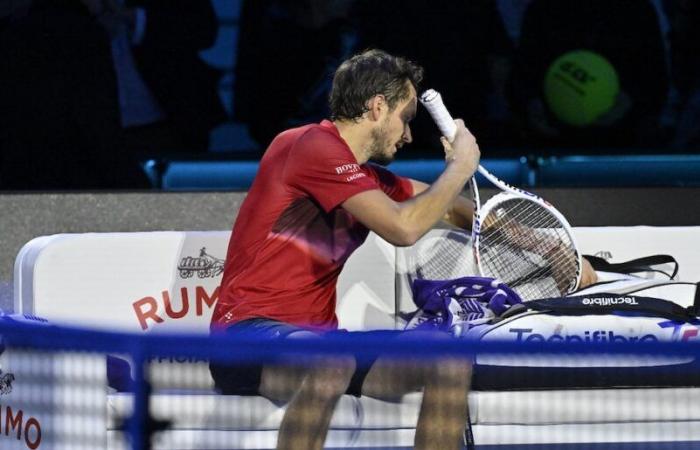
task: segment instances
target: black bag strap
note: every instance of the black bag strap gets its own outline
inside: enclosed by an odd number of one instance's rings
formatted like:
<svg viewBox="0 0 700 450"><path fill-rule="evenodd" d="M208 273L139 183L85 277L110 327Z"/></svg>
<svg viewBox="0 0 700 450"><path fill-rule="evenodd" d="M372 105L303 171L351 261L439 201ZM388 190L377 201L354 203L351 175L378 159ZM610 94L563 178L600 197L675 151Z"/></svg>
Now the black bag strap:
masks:
<svg viewBox="0 0 700 450"><path fill-rule="evenodd" d="M612 314L616 312L624 312L653 317L660 317L676 321L687 322L696 321L695 307L685 308L671 301L650 297L604 293L596 293L587 295L534 300L524 303L528 308L533 310L567 315L601 315ZM698 301L698 294L696 289L696 301Z"/></svg>
<svg viewBox="0 0 700 450"><path fill-rule="evenodd" d="M694 297L693 306L689 308L691 308L691 312L695 315L700 315L700 283L699 281L696 285L695 293Z"/></svg>
<svg viewBox="0 0 700 450"><path fill-rule="evenodd" d="M669 277L669 279L674 279L678 272L679 266L677 261L673 256L664 254L658 254L634 259L619 263L611 263L600 257L589 255L584 255L595 270L618 273L629 274L644 272L655 272L663 274ZM673 269L671 274L654 267L666 264L673 264Z"/></svg>

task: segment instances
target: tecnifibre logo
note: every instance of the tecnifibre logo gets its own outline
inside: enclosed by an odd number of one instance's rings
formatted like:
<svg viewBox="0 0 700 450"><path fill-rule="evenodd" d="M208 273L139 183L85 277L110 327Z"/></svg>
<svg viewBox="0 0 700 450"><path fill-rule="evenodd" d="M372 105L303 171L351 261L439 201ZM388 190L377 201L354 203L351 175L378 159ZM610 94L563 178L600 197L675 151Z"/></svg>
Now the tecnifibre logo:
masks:
<svg viewBox="0 0 700 450"><path fill-rule="evenodd" d="M563 334L555 333L548 335L533 332L533 328L509 328L509 333L515 334L515 338L516 342L567 342L604 343L608 342L613 343L657 342L658 338L654 334L649 334L638 336L625 336L618 334L612 330L589 330L585 331L581 334Z"/></svg>
<svg viewBox="0 0 700 450"><path fill-rule="evenodd" d="M635 298L631 297L620 296L618 297L598 297L592 298L584 297L582 300L582 304L586 305L597 306L606 306L623 304L634 305L639 305Z"/></svg>

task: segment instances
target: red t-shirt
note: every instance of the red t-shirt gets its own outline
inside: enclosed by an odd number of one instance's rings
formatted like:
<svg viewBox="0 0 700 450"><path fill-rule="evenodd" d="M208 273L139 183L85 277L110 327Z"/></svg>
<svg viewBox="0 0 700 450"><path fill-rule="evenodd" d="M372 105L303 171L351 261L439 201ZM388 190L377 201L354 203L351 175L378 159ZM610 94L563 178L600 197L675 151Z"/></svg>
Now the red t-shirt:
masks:
<svg viewBox="0 0 700 450"><path fill-rule="evenodd" d="M369 230L340 206L345 200L363 191L381 189L394 200L403 201L413 196L410 181L373 164L360 165L332 122L323 122L285 131L276 137L261 160L258 173L241 207L230 239L219 299L212 318L212 328L223 327L252 317L263 317L312 328L336 328L336 282L345 261L366 239Z"/></svg>

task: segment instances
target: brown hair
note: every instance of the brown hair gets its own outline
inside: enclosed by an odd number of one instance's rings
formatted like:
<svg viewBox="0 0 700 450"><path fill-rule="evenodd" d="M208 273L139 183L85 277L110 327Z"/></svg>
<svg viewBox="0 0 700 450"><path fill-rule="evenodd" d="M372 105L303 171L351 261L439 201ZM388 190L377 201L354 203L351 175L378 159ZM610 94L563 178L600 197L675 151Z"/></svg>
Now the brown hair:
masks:
<svg viewBox="0 0 700 450"><path fill-rule="evenodd" d="M358 54L343 62L335 72L329 102L332 120L350 120L358 118L367 111L367 102L374 96L380 94L384 95L390 109L395 108L399 101L408 98L409 92L406 82L408 81L417 89L423 77L423 68L416 64L404 58L391 55L381 50L373 49Z"/></svg>

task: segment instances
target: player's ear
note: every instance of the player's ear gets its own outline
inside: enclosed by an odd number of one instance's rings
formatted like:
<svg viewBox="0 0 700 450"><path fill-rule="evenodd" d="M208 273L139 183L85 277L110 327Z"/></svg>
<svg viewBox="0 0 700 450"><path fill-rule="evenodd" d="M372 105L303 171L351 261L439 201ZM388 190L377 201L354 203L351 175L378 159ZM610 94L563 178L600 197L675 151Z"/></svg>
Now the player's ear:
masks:
<svg viewBox="0 0 700 450"><path fill-rule="evenodd" d="M380 118L383 111L388 108L384 94L378 94L369 99L367 106L368 106L368 115L370 119L374 121Z"/></svg>

